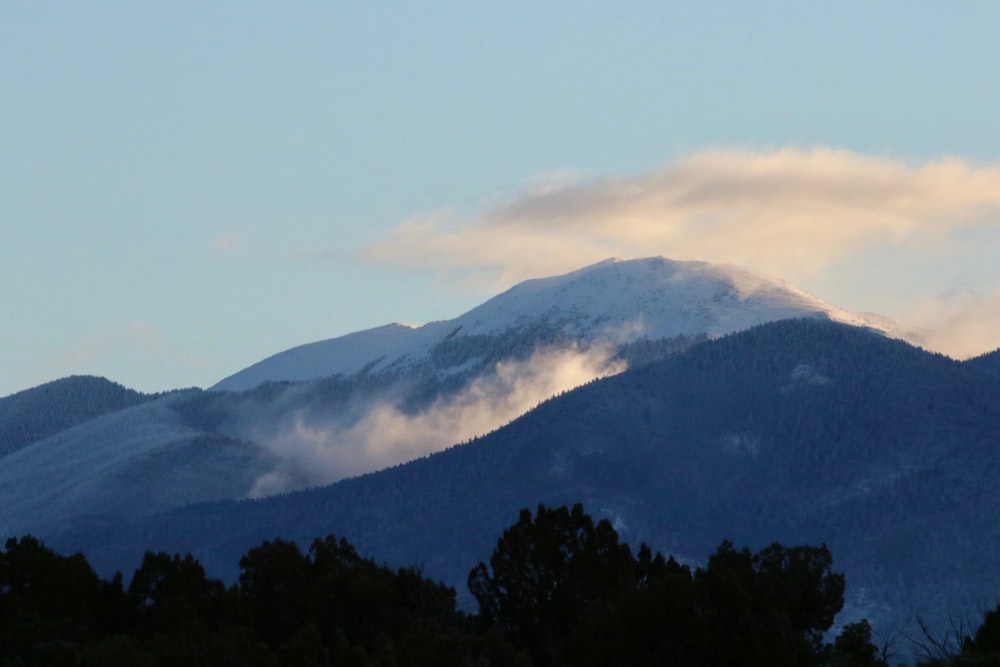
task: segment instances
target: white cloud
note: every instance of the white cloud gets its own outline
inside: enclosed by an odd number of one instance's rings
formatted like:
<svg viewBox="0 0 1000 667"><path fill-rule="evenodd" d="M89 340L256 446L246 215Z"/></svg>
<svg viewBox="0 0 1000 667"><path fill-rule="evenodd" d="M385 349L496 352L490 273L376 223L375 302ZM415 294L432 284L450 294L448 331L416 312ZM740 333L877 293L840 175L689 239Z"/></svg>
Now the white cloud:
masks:
<svg viewBox="0 0 1000 667"><path fill-rule="evenodd" d="M941 352L958 359L964 359L1000 348L1000 292L985 294L973 289L967 289L949 292L925 301L912 315L912 320L926 330L921 343L924 347Z"/></svg>
<svg viewBox="0 0 1000 667"><path fill-rule="evenodd" d="M483 269L505 282L563 271L611 256L631 257L661 254L675 258L730 262L793 278L818 270L861 247L877 244L901 245L929 235L945 241L950 230L969 225L1000 222L1000 166L978 167L954 158L915 165L843 151L820 148L808 150L791 149L762 152L726 150L701 152L648 173L569 184L554 183L484 212L471 220L437 215L405 221L364 251L366 259L421 269L442 267Z"/></svg>
<svg viewBox="0 0 1000 667"><path fill-rule="evenodd" d="M596 347L588 350L570 349L539 350L527 360L499 363L493 374L479 378L455 396L441 399L429 407L414 414L404 412L394 403L385 401L372 405L359 420L347 423L329 417L313 418L302 412L295 415L289 427L276 435L255 434L254 440L260 442L286 463L260 478L251 492L252 497L264 496L302 486L330 483L344 477L380 469L429 454L496 429L528 411L544 400L596 378L624 371L624 363L612 358L609 350Z"/></svg>
<svg viewBox="0 0 1000 667"><path fill-rule="evenodd" d="M527 278L565 272L612 256L627 258L655 255L737 264L797 283L838 284L836 270L864 254L868 263L858 267L874 280L884 274L878 258L889 255L910 257L909 266L968 251L961 235L990 226L1000 229L1000 165L975 165L953 157L914 163L826 148L760 151L718 150L697 153L646 173L570 182L556 178L469 218L440 213L404 221L364 251L364 259L422 271L474 273L497 289ZM932 321L921 315L920 323L942 331L935 340L950 340L948 351L955 349L959 333L953 330L964 318ZM842 295L818 294L829 299L836 296L844 307L853 307ZM897 307L892 315L906 317Z"/></svg>
<svg viewBox="0 0 1000 667"><path fill-rule="evenodd" d="M227 232L215 236L212 240L212 246L215 251L225 254L231 253L237 250L245 244L245 239L243 234L238 232Z"/></svg>

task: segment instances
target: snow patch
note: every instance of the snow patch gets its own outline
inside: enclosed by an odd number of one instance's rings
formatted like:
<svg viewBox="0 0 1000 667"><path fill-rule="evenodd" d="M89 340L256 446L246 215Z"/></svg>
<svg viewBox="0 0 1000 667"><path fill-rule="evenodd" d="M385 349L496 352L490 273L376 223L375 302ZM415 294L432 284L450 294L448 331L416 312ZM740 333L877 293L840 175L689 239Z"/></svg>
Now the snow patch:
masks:
<svg viewBox="0 0 1000 667"><path fill-rule="evenodd" d="M825 385L831 382L830 378L817 371L810 364L800 363L794 367L790 373L788 384L781 387L781 393L787 393L798 387L807 386L817 387Z"/></svg>
<svg viewBox="0 0 1000 667"><path fill-rule="evenodd" d="M760 447L759 438L746 434L733 434L724 435L721 439L723 451L731 453L746 455L752 458L758 457Z"/></svg>

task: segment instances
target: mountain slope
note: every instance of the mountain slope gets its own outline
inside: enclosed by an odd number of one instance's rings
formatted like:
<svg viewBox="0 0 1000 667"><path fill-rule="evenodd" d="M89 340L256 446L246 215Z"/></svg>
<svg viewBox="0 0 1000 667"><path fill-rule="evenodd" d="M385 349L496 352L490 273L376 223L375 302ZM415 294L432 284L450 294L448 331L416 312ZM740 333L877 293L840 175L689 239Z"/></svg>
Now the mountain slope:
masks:
<svg viewBox="0 0 1000 667"><path fill-rule="evenodd" d="M0 399L0 458L29 444L96 417L136 405L152 398L103 378L90 376L72 376L44 384Z"/></svg>
<svg viewBox="0 0 1000 667"><path fill-rule="evenodd" d="M173 406L198 390L175 393L162 398L98 417L26 446L4 458L0 467L0 535L28 534L49 535L76 523L134 518L192 502L246 496L256 479L274 465L274 459L256 446L200 431L185 425Z"/></svg>
<svg viewBox="0 0 1000 667"><path fill-rule="evenodd" d="M990 603L1000 588L1000 548L993 511L1000 506L1000 380L975 368L857 328L819 321L797 320L772 323L700 345L675 357L596 382L548 402L491 435L411 463L330 486L257 501L194 506L156 517L130 530L64 535L61 546L84 549L103 569L130 567L146 548L192 552L216 572L232 578L239 554L263 540L279 535L304 541L331 532L348 538L363 551L394 564L421 564L427 574L463 589L466 572L489 553L502 529L526 506L583 502L593 514L610 517L628 542L644 541L687 560L701 559L724 539L758 548L770 542L828 544L847 577L850 615L866 615L886 632L905 626L917 614L936 623Z"/></svg>
<svg viewBox="0 0 1000 667"><path fill-rule="evenodd" d="M990 373L1000 378L1000 348L991 352L986 353L967 360L965 363L969 366L986 373Z"/></svg>
<svg viewBox="0 0 1000 667"><path fill-rule="evenodd" d="M234 391L248 390L265 382L310 380L336 375L393 371L427 362L445 344L478 337L502 336L517 331L533 331L549 338L570 339L582 342L606 341L617 345L641 339L656 339L701 335L715 337L768 321L807 316L818 316L901 335L897 326L879 317L853 314L823 302L784 282L735 267L654 257L637 260L608 260L564 275L523 282L453 320L435 322L416 328L393 324L297 347L266 359L220 381L212 389Z"/></svg>

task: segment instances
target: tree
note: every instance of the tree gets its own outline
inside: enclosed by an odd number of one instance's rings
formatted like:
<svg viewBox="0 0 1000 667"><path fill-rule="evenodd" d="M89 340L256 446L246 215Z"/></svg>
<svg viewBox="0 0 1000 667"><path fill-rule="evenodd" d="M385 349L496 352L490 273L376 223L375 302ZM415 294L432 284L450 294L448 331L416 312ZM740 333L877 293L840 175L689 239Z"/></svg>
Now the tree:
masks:
<svg viewBox="0 0 1000 667"><path fill-rule="evenodd" d="M874 655L867 623L849 626L839 643L840 663L825 662L835 651L823 639L843 605L844 577L831 571L832 557L826 546L788 548L776 543L755 554L725 542L695 574L672 558L666 559L643 544L635 558L606 520L595 525L580 505L550 509L540 505L534 517L526 508L500 538L488 564L480 563L469 573L469 589L478 602L482 624L501 629L514 644L527 649L536 665L671 664L809 667L831 664L873 667L882 663L864 660Z"/></svg>
<svg viewBox="0 0 1000 667"><path fill-rule="evenodd" d="M5 552L0 553L0 655L25 655L47 647L72 646L90 638L97 624L103 584L81 553L66 557L56 553L31 536L20 538L9 538L5 544Z"/></svg>
<svg viewBox="0 0 1000 667"><path fill-rule="evenodd" d="M481 562L470 572L468 583L470 591L478 602L480 618L485 624L498 626L517 644L526 648L537 665L557 664L563 652L563 645L582 618L594 612L594 608L609 604L634 587L634 563L629 547L618 542L618 535L606 519L595 525L579 503L570 510L565 506L552 510L540 504L534 517L528 509L521 510L518 521L503 533L491 557L489 566Z"/></svg>
<svg viewBox="0 0 1000 667"><path fill-rule="evenodd" d="M776 543L754 555L748 549L736 550L728 540L710 557L706 568L697 570L695 582L710 613L706 619L713 646L721 663L752 665L778 665L801 666L819 664L824 651L823 637L843 605L844 576L831 572L832 557L826 546L816 547L804 546L788 548Z"/></svg>
<svg viewBox="0 0 1000 667"><path fill-rule="evenodd" d="M983 622L973 636L969 636L963 631L959 631L943 640L934 640L930 642L936 651L927 651L928 657L919 663L919 667L1000 667L1000 604L985 614ZM932 640L928 631L924 628L925 636ZM953 643L951 639L958 639ZM954 648L957 642L958 648Z"/></svg>
<svg viewBox="0 0 1000 667"><path fill-rule="evenodd" d="M242 599L249 611L254 629L264 641L273 646L288 641L302 629L313 615L311 607L314 599L312 566L309 560L292 541L277 539L273 541L266 541L246 554L240 561L241 572L239 582Z"/></svg>
<svg viewBox="0 0 1000 667"><path fill-rule="evenodd" d="M858 622L846 625L834 641L830 657L827 663L830 667L888 667L885 657L880 655L878 649L871 641L872 629L867 619Z"/></svg>
<svg viewBox="0 0 1000 667"><path fill-rule="evenodd" d="M189 554L184 556L161 553L146 552L140 567L135 573L128 588L128 594L147 631L160 633L175 632L191 628L204 629L205 624L222 622L222 607L225 588L221 581L208 579L202 565Z"/></svg>
<svg viewBox="0 0 1000 667"><path fill-rule="evenodd" d="M972 648L982 655L996 656L1000 656L1000 604L994 609L986 613L982 624L976 632L973 639Z"/></svg>

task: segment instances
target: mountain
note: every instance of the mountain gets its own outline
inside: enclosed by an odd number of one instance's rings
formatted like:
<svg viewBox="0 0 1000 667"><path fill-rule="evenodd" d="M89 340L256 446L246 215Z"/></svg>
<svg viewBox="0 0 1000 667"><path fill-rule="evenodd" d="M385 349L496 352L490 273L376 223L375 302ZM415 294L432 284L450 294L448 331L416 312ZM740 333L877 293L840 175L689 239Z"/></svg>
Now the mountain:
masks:
<svg viewBox="0 0 1000 667"><path fill-rule="evenodd" d="M961 363L860 328L814 319L777 321L700 344L672 357L593 382L547 402L492 434L419 460L324 487L259 500L192 505L125 526L66 533L57 542L63 549L81 549L104 571L133 568L146 548L193 553L214 573L232 579L239 556L254 545L279 535L304 542L329 533L347 538L362 551L393 565L420 564L427 575L463 589L468 569L488 556L501 532L523 507L582 502L593 515L610 518L625 540L635 545L643 541L690 563L704 559L724 538L759 549L774 540L787 544L829 544L836 569L847 573L848 619L867 616L884 636L909 631L918 616L938 630L992 606L1000 590L1000 547L995 512L1000 503L1000 378L971 363Z"/></svg>
<svg viewBox="0 0 1000 667"><path fill-rule="evenodd" d="M476 339L506 337L516 332L530 332L534 343L573 340L581 343L608 342L618 345L642 339L655 340L685 336L706 336L713 338L765 322L811 315L874 329L901 338L902 328L880 316L854 314L826 303L782 281L733 266L653 257L629 261L610 259L561 276L525 281L457 318L416 327L392 324L298 347L274 355L218 382L212 389L243 392L267 382L304 381L333 376L395 372L422 366L432 366L437 373L453 372L469 359L449 359L446 352Z"/></svg>
<svg viewBox="0 0 1000 667"><path fill-rule="evenodd" d="M104 378L89 376L73 376L44 384L0 399L0 458L29 444L99 416L127 408L153 398L122 386Z"/></svg>
<svg viewBox="0 0 1000 667"><path fill-rule="evenodd" d="M983 372L993 374L1000 377L1000 348L991 352L976 356L970 359L966 362L969 366L974 367Z"/></svg>
<svg viewBox="0 0 1000 667"><path fill-rule="evenodd" d="M255 445L200 431L185 424L175 407L199 392L195 390L175 393L94 418L23 447L0 459L0 535L32 534L50 535L82 522L131 519L192 502L245 496L255 480L276 465L273 457Z"/></svg>
<svg viewBox="0 0 1000 667"><path fill-rule="evenodd" d="M31 532L44 538L80 526L131 520L191 502L264 496L331 483L412 460L497 429L551 397L595 379L670 357L701 341L767 321L800 316L845 322L897 336L899 330L879 318L851 314L824 303L784 283L734 267L650 258L630 261L609 260L569 274L522 283L453 320L412 328L393 325L284 351L220 382L212 391L189 390L159 397L122 397L120 403L103 401L104 410L60 421L47 419L50 412L67 409L58 395L38 410L49 430L12 441L0 465L0 534ZM42 387L27 395L44 396Z"/></svg>

